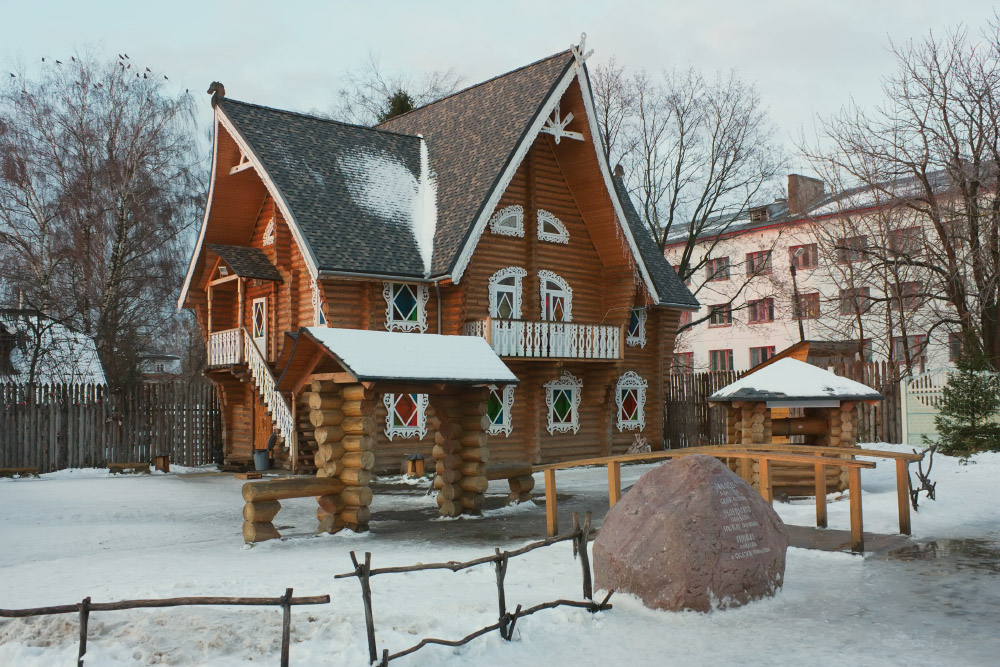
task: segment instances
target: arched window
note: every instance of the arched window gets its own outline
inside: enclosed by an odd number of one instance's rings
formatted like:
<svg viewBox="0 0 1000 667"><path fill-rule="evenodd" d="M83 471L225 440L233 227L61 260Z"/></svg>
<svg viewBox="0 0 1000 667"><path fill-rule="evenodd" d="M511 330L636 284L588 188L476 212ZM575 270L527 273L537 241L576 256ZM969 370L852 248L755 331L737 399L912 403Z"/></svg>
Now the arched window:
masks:
<svg viewBox="0 0 1000 667"><path fill-rule="evenodd" d="M538 272L540 285L541 307L541 318L546 321L563 322L572 322L572 289L566 281L551 271L543 270Z"/></svg>
<svg viewBox="0 0 1000 667"><path fill-rule="evenodd" d="M568 244L569 240L569 234L565 224L549 211L539 209L537 213L537 217L538 239L546 241L564 244Z"/></svg>
<svg viewBox="0 0 1000 667"><path fill-rule="evenodd" d="M633 371L629 371L620 376L616 391L617 417L617 426L619 431L630 430L637 430L641 431L644 427L644 407L648 382Z"/></svg>
<svg viewBox="0 0 1000 667"><path fill-rule="evenodd" d="M521 309L521 301L522 279L526 274L525 269L518 267L509 267L496 272L491 278L489 282L489 305L490 317L504 319L520 319L522 314Z"/></svg>
<svg viewBox="0 0 1000 667"><path fill-rule="evenodd" d="M506 385L501 389L491 384L487 405L487 412L490 422L487 432L492 435L503 434L508 437L512 430L512 412L514 385Z"/></svg>
<svg viewBox="0 0 1000 667"><path fill-rule="evenodd" d="M565 370L560 377L545 384L546 396L546 402L548 409L548 422L547 429L550 434L556 431L561 432L567 432L571 430L575 433L579 431L579 420L578 409L581 399L582 381Z"/></svg>
<svg viewBox="0 0 1000 667"><path fill-rule="evenodd" d="M523 214L523 208L518 205L512 205L501 209L494 214L490 221L490 228L493 233L502 235L520 237L524 237Z"/></svg>

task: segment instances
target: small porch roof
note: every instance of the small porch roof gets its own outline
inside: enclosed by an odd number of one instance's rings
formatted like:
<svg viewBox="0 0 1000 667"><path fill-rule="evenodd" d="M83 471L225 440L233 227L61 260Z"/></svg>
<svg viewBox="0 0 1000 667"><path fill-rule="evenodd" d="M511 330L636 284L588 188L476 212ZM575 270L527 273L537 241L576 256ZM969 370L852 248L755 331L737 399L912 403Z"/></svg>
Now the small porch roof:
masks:
<svg viewBox="0 0 1000 667"><path fill-rule="evenodd" d="M262 250L254 247L217 244L209 244L208 247L220 257L232 270L238 276L246 278L269 280L280 282L284 279Z"/></svg>
<svg viewBox="0 0 1000 667"><path fill-rule="evenodd" d="M762 367L712 394L707 400L711 403L725 403L741 401L752 402L767 402L768 406L783 407L805 406L809 403L824 402L857 401L876 402L884 398L879 392L861 383L837 375L829 371L787 356Z"/></svg>
<svg viewBox="0 0 1000 667"><path fill-rule="evenodd" d="M453 336L317 327L301 328L294 336L295 340L278 364L283 370L278 382L278 390L294 392L305 376L321 369L324 362L328 367L331 360L354 381L367 383L402 384L496 385L517 384L519 380L496 354L484 338L469 336Z"/></svg>

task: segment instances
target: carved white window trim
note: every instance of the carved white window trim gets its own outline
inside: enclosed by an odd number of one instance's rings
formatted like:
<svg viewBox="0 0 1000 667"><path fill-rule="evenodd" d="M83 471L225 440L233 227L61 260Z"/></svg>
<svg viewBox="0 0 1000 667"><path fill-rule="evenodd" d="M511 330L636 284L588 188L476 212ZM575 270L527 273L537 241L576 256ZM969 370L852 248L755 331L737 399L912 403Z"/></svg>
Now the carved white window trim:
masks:
<svg viewBox="0 0 1000 667"><path fill-rule="evenodd" d="M503 407L502 420L500 423L493 423L491 418L491 423L487 429L487 433L494 435L502 434L508 438L512 430L512 417L513 397L515 386L510 384L500 389L495 385L490 385L489 389L491 393L496 393Z"/></svg>
<svg viewBox="0 0 1000 667"><path fill-rule="evenodd" d="M271 218L264 232L263 236L262 245L265 246L273 245L275 240L275 219Z"/></svg>
<svg viewBox="0 0 1000 667"><path fill-rule="evenodd" d="M548 293L561 294L565 297L565 308L564 306L565 318L561 321L568 322L572 322L572 289L569 285L563 278L551 271L545 270L538 271L541 308L540 307L542 321L549 321L546 316L546 297ZM556 283L561 288L558 290L549 290L547 286L548 281Z"/></svg>
<svg viewBox="0 0 1000 667"><path fill-rule="evenodd" d="M579 429L579 406L581 399L583 381L565 370L560 377L545 384L546 396L546 404L548 408L547 429L550 434L557 432L567 432L572 430L575 435ZM571 404L570 417L569 421L556 423L554 402L556 393L561 391L569 392Z"/></svg>
<svg viewBox="0 0 1000 667"><path fill-rule="evenodd" d="M641 430L645 427L644 412L648 382L633 371L628 371L620 376L617 385L615 394L617 410L616 415L617 427L620 432L627 430ZM637 407L633 419L627 420L623 419L622 413L624 398L628 392L635 392Z"/></svg>
<svg viewBox="0 0 1000 667"><path fill-rule="evenodd" d="M642 307L631 308L629 321L627 327L631 324L631 314L637 314L638 324L638 330L633 334L628 328L626 332L626 344L630 346L637 346L644 348L646 341L646 327L647 313L646 308Z"/></svg>
<svg viewBox="0 0 1000 667"><path fill-rule="evenodd" d="M428 403L428 394L409 394L413 399L417 408L417 424L413 426L398 426L394 424L395 407L397 403L397 394L386 393L383 398L383 402L387 410L385 435L391 440L395 437L407 438L417 436L418 439L423 439L426 434L426 410ZM407 394L398 394L399 398Z"/></svg>
<svg viewBox="0 0 1000 667"><path fill-rule="evenodd" d="M499 210L494 214L490 220L490 229L493 233L507 236L520 237L524 237L523 211L523 207L519 205L512 205ZM513 225L509 225L502 224L510 220L514 220Z"/></svg>
<svg viewBox="0 0 1000 667"><path fill-rule="evenodd" d="M314 326L325 326L327 322L325 314L322 309L322 300L320 287L318 281L314 281L312 285L312 304L314 312Z"/></svg>
<svg viewBox="0 0 1000 667"><path fill-rule="evenodd" d="M508 286L501 286L500 281L510 278L514 278L514 287L512 303L512 315L510 319L520 319L522 315L522 279L527 275L527 271L520 267L512 266L499 270L489 278L489 309L490 317L499 318L499 290Z"/></svg>
<svg viewBox="0 0 1000 667"><path fill-rule="evenodd" d="M538 239L540 240L563 244L569 244L569 235L568 230L565 225L560 219L550 212L540 208L537 212L537 231ZM546 223L557 229L556 232L545 231Z"/></svg>
<svg viewBox="0 0 1000 667"><path fill-rule="evenodd" d="M417 330L422 333L427 330L426 307L429 296L429 292L426 284L416 284L384 282L383 295L387 303L386 312L386 329L390 331L412 331ZM395 313L393 296L394 286L402 286L410 289L415 299L417 314L416 320L398 319L394 317Z"/></svg>

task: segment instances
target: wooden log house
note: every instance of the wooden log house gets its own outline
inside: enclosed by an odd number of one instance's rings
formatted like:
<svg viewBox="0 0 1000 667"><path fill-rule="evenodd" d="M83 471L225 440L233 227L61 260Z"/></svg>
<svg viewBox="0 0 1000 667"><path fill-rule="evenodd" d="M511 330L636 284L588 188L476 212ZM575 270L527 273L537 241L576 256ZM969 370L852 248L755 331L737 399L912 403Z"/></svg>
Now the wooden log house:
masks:
<svg viewBox="0 0 1000 667"><path fill-rule="evenodd" d="M245 462L277 432L276 464L299 472L352 478L357 488L367 475L346 471L398 471L405 456L419 453L435 459L439 488L461 488L455 508L474 510L487 461L543 463L624 452L639 433L658 449L662 441L664 384L680 314L699 306L658 250L601 149L584 55L576 46L370 128L234 101L215 85L213 162L207 210L178 304L196 312L209 349L206 372L221 393L226 461ZM429 374L408 381L404 359L397 372L377 379L352 370L333 345L317 344L322 329L397 332L397 337L370 342L395 347L404 333L408 358L418 366L427 356L421 338L478 336L518 381L471 384ZM344 500L330 498L320 506L328 523L344 512ZM365 507L363 494L354 493L348 507Z"/></svg>

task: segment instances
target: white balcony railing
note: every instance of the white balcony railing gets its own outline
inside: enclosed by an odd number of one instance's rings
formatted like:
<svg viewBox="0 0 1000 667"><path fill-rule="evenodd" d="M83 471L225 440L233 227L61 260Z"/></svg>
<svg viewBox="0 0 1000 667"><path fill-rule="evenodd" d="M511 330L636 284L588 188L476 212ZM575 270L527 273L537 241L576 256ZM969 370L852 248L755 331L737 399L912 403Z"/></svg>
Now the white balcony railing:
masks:
<svg viewBox="0 0 1000 667"><path fill-rule="evenodd" d="M500 357L601 359L617 360L622 358L622 327L614 326L551 322L532 322L520 320L489 319L466 322L464 335L484 337Z"/></svg>
<svg viewBox="0 0 1000 667"><path fill-rule="evenodd" d="M208 337L207 354L207 363L208 367L238 364L244 363L242 331L239 327L222 331L210 333Z"/></svg>

